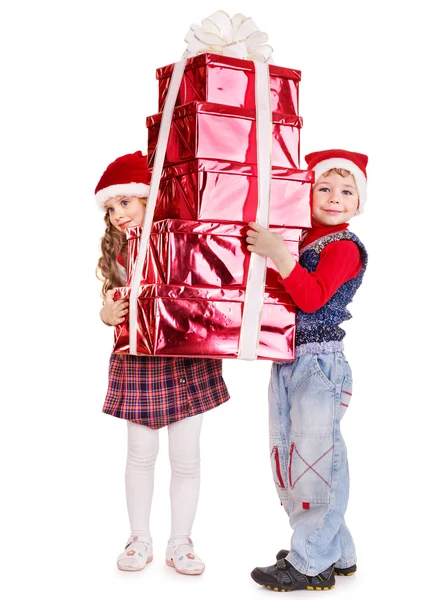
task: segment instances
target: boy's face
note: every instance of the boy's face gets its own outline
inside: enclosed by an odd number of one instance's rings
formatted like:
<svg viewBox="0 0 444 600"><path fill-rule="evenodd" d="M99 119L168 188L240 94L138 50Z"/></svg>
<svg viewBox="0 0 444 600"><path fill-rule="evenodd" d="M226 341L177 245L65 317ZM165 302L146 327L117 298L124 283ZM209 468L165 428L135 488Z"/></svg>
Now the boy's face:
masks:
<svg viewBox="0 0 444 600"><path fill-rule="evenodd" d="M330 226L337 225L348 222L356 213L359 205L359 201L357 189L354 178L351 174L344 177L335 172L328 175L321 175L313 188L313 201L312 214L315 224Z"/></svg>
<svg viewBox="0 0 444 600"><path fill-rule="evenodd" d="M105 208L109 215L111 223L118 231L123 232L128 228L143 225L145 206L138 197L132 196L133 197L119 196L107 200L105 203Z"/></svg>

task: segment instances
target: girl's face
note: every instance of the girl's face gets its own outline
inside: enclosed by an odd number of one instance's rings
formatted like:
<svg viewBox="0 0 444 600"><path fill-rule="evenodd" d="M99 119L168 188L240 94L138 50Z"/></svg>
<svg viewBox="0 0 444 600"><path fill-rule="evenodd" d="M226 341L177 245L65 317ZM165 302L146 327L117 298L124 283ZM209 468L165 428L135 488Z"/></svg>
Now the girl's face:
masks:
<svg viewBox="0 0 444 600"><path fill-rule="evenodd" d="M123 232L129 227L142 226L145 212L145 205L140 198L133 196L129 197L123 196L118 196L110 199L105 202L105 208L110 218L111 223L118 231Z"/></svg>
<svg viewBox="0 0 444 600"><path fill-rule="evenodd" d="M317 224L329 226L342 224L348 222L352 216L356 214L359 204L359 199L356 184L354 178L351 174L344 177L337 173L330 173L328 176L321 175L313 188L313 200L312 215L314 220Z"/></svg>

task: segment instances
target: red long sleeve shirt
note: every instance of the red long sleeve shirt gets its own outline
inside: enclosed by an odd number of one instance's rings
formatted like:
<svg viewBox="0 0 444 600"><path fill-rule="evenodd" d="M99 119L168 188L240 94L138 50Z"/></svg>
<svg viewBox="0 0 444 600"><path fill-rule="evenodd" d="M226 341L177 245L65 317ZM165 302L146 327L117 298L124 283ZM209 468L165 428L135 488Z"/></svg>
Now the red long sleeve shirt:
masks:
<svg viewBox="0 0 444 600"><path fill-rule="evenodd" d="M280 280L298 308L307 313L316 311L328 302L342 284L357 276L362 267L360 252L358 247L352 240L342 240L329 243L321 252L319 263L316 270L310 273L298 263L288 277ZM309 230L301 246L301 250L308 245L320 238L346 229L349 225L345 223L337 226L315 226Z"/></svg>

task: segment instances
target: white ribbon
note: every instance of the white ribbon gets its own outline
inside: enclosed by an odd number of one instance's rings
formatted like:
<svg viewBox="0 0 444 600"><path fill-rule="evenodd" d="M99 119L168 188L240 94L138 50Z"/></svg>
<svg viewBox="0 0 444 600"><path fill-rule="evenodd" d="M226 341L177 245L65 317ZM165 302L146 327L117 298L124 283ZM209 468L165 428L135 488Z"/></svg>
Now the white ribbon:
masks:
<svg viewBox="0 0 444 600"><path fill-rule="evenodd" d="M187 58L203 53L213 53L256 61L256 119L258 174L258 196L257 223L268 229L271 181L271 111L268 64L271 60L272 47L265 44L268 39L267 34L260 32L253 20L237 13L232 19L223 11L218 11L202 21L202 26L192 25L185 39L187 48L181 61L175 64L170 82L162 115L143 227L130 293L129 313L130 333L130 354L137 354L137 312L140 281L144 263L149 251L148 245L174 108ZM266 258L252 253L250 263L243 311L238 358L252 361L257 357L264 295L266 268Z"/></svg>
<svg viewBox="0 0 444 600"><path fill-rule="evenodd" d="M256 122L256 134L258 171L258 204L256 222L268 230L269 222L271 183L271 169L272 119L269 78L269 69L267 64L255 63ZM267 258L252 252L249 267L239 345L238 359L253 360L257 358L264 296Z"/></svg>
<svg viewBox="0 0 444 600"><path fill-rule="evenodd" d="M217 11L202 21L201 25L192 24L185 38L187 47L183 57L187 58L204 53L212 53L260 62L270 62L273 48L265 43L269 40L267 34L260 31L252 19L239 13L231 18L225 11Z"/></svg>
<svg viewBox="0 0 444 600"><path fill-rule="evenodd" d="M142 272L145 259L148 255L148 245L162 172L173 112L186 62L185 58L175 64L172 75L166 99L161 121L150 185L139 248L134 270L134 274L131 287L129 307L130 339L130 354L137 354L137 312L139 289Z"/></svg>

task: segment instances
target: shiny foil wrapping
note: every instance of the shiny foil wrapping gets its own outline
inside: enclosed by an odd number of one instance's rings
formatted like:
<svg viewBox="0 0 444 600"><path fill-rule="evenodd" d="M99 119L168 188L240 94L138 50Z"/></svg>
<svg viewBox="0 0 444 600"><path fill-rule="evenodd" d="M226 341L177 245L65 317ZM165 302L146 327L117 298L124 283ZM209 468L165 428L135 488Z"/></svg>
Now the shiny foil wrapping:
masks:
<svg viewBox="0 0 444 600"><path fill-rule="evenodd" d="M194 102L175 108L168 140L164 165L169 166L198 158L250 164L257 164L257 158L255 110L205 102ZM300 158L300 130L303 121L299 116L273 113L272 124L272 139L271 152L272 166L287 168L299 168ZM146 123L148 129L148 167L152 169L162 113L147 118Z"/></svg>
<svg viewBox="0 0 444 600"><path fill-rule="evenodd" d="M258 190L257 183L257 166L213 160L199 159L168 167L163 171L155 210L154 219L159 220L170 218L188 220L240 222L248 223L256 220ZM311 219L310 196L314 175L313 171L272 167L270 222L271 226L304 228L311 227Z"/></svg>
<svg viewBox="0 0 444 600"><path fill-rule="evenodd" d="M225 223L215 223L175 220L164 220L154 224L151 232L149 257L145 262L141 280L142 284L159 284L225 288L232 287L246 287L251 253L247 250L246 233L249 226ZM294 258L298 258L299 246L302 230L298 228L271 228L270 230L280 234ZM127 272L132 274L137 256L142 226L127 230L128 248L128 259ZM278 280L279 275L272 261L267 261L266 284L267 290L284 290ZM130 277L128 285L132 282Z"/></svg>
<svg viewBox="0 0 444 600"><path fill-rule="evenodd" d="M195 57L188 61L173 115L148 250L137 295L136 352L143 355L221 358L237 358L251 255L246 244L247 223L256 220L258 198L255 81L255 65L250 61L207 54ZM272 169L270 229L280 233L293 256L297 258L302 228L310 226L310 195L313 173L299 170L301 118L298 114L298 90L300 72L270 65L270 82L272 109L271 164ZM296 307L280 283L274 264L268 261L257 358L283 361L294 360ZM114 297L129 299L142 228L133 228L127 231L128 243L127 287L117 289ZM148 138L148 167L152 170L162 113L147 118ZM115 328L115 353L129 353L129 318ZM172 72L172 65L158 70L160 111L163 107Z"/></svg>
<svg viewBox="0 0 444 600"><path fill-rule="evenodd" d="M137 353L145 355L223 358L237 358L240 331L245 291L238 288L227 289L161 285L141 285L138 294ZM261 359L292 360L294 356L295 326L295 307L290 298L285 292L265 292L258 356ZM115 353L129 353L129 324L127 319L123 324L115 328ZM115 299L129 299L130 288L116 288Z"/></svg>
<svg viewBox="0 0 444 600"><path fill-rule="evenodd" d="M139 249L140 239L142 227L134 227L126 230L127 244L127 263L126 267L127 277L127 287L131 286L133 279L134 271ZM150 236L149 245L149 250L148 255L145 259L143 266L140 280L141 284L147 284L162 283L162 279L156 259L157 250L153 242L153 238Z"/></svg>
<svg viewBox="0 0 444 600"><path fill-rule="evenodd" d="M177 106L196 101L201 101L227 105L255 110L255 70L253 61L246 60L208 53L199 55L188 59L176 102ZM270 64L270 95L272 111L290 115L299 115L299 84L301 77L300 71ZM156 74L159 85L159 112L163 109L174 65L170 65L157 69Z"/></svg>

